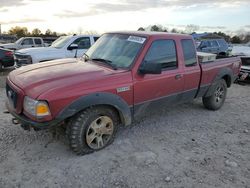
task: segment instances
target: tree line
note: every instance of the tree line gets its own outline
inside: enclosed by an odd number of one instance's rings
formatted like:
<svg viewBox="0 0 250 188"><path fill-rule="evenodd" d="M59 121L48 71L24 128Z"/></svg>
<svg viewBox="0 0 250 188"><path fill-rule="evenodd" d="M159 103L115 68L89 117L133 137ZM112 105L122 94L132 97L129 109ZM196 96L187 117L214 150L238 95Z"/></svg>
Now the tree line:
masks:
<svg viewBox="0 0 250 188"><path fill-rule="evenodd" d="M18 38L22 37L31 36L40 37L44 36L48 37L51 36L55 37L65 35L67 34L58 33L54 31L52 31L49 29L47 29L43 34L42 31L39 29L37 28L33 29L30 33L27 28L28 27L24 27L16 26L17 27L12 27L9 31L4 33L5 34L14 35L18 37Z"/></svg>
<svg viewBox="0 0 250 188"><path fill-rule="evenodd" d="M30 33L27 28L28 27L24 27L16 26L17 27L13 27L7 32L5 32L5 34L16 35L18 38L27 36L46 37L52 36L55 37L59 36L66 35L65 33L58 33L49 29L47 29L43 34L40 29L37 28L33 29ZM146 27L142 27L138 28L138 31L146 31L144 30L150 31L169 32L174 33L191 34L196 32L199 30L199 26L191 24L186 26L184 30L181 30L174 28L170 30L167 28L161 25L154 25ZM219 31L220 32L215 32L213 33L224 38L227 42L236 43L246 43L250 41L250 32L246 32L245 34L242 34L231 36L223 32ZM87 33L89 33L89 34L93 33L93 31Z"/></svg>
<svg viewBox="0 0 250 188"><path fill-rule="evenodd" d="M184 30L179 30L181 29L174 28L170 30L167 28L161 25L154 25L146 27L140 27L139 26L138 31L148 31L165 32L175 33L186 34L192 34L196 32L200 29L198 25L189 24L191 25L187 25ZM220 32L213 32L213 34L217 35L224 38L227 42L234 43L234 44L245 43L250 42L250 32L247 32L244 34L235 35L231 36L223 32L219 31Z"/></svg>

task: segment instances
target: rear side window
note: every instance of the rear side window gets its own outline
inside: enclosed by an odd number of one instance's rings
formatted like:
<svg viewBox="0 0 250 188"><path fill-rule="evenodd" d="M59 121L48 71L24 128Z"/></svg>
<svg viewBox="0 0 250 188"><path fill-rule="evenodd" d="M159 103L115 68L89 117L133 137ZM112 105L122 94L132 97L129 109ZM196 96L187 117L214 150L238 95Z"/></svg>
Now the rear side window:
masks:
<svg viewBox="0 0 250 188"><path fill-rule="evenodd" d="M186 67L193 66L195 66L197 64L196 53L195 47L193 41L189 39L185 39L181 40L181 41L184 57L184 62Z"/></svg>
<svg viewBox="0 0 250 188"><path fill-rule="evenodd" d="M147 63L159 63L161 64L163 69L173 68L177 68L177 56L175 42L172 40L158 40L153 42L144 59Z"/></svg>
<svg viewBox="0 0 250 188"><path fill-rule="evenodd" d="M42 43L41 39L34 39L35 43L35 44L39 45L43 44Z"/></svg>
<svg viewBox="0 0 250 188"><path fill-rule="evenodd" d="M214 47L218 47L218 45L217 41L213 40L212 42L211 40L211 46Z"/></svg>
<svg viewBox="0 0 250 188"><path fill-rule="evenodd" d="M224 39L220 39L216 41L218 42L220 46L228 46L228 44Z"/></svg>

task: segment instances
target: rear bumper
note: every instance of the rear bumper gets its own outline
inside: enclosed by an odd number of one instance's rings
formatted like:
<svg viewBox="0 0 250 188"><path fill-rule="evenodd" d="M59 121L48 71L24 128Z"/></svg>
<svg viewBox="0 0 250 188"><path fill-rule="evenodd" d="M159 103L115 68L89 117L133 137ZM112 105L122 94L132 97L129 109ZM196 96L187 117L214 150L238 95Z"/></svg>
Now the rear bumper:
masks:
<svg viewBox="0 0 250 188"><path fill-rule="evenodd" d="M30 119L23 115L20 115L14 112L9 105L7 101L6 103L6 107L8 110L14 117L23 128L26 127L25 129L33 128L37 130L41 130L48 129L55 127L60 124L63 120L56 119L48 122L37 122Z"/></svg>

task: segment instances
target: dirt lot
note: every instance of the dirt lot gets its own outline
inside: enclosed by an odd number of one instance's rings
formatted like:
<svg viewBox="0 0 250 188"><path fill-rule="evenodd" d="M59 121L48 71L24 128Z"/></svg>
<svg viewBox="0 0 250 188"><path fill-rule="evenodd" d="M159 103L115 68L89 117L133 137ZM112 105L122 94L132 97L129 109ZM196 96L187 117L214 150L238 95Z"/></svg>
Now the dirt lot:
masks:
<svg viewBox="0 0 250 188"><path fill-rule="evenodd" d="M5 93L4 88L0 88L0 188L23 187L75 187L123 187L239 187L250 187L250 118L249 114L250 104L250 86L233 85L229 90L225 105L221 110L214 112L204 109L200 100L166 109L161 109L156 113L148 113L142 121L137 122L130 126L119 130L115 142L104 150L85 156L77 156L71 152L62 134L57 138L53 138L51 132L29 132L22 130L19 126L10 124L10 114L3 114ZM2 75L0 82L4 80ZM0 86L5 85L1 82Z"/></svg>

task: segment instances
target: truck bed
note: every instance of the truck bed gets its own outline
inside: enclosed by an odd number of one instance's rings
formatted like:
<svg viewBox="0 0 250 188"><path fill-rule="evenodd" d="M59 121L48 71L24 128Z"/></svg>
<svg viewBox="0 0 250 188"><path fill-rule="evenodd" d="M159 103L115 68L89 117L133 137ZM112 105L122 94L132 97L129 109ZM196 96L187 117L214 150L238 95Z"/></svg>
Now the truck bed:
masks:
<svg viewBox="0 0 250 188"><path fill-rule="evenodd" d="M213 84L217 77L219 77L226 72L230 75L231 75L231 77L225 78L228 86L229 86L234 82L237 77L239 73L239 68L241 65L241 59L238 57L232 57L228 58L216 59L215 61L211 61L200 63L201 72L200 89L198 95L199 96L203 96L211 85Z"/></svg>

